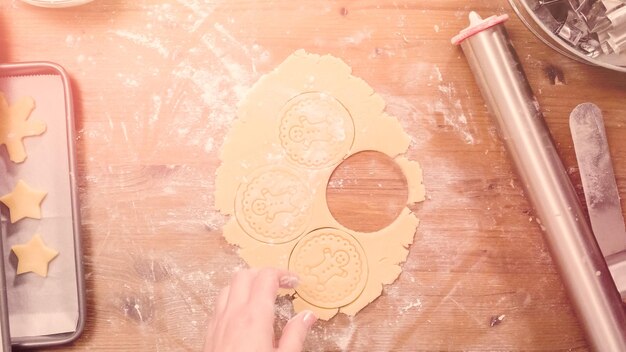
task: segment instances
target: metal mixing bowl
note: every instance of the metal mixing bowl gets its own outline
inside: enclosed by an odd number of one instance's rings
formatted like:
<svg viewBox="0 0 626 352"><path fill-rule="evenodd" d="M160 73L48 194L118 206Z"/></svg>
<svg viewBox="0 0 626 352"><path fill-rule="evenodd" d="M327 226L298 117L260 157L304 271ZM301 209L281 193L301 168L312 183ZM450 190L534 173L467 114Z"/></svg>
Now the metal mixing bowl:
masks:
<svg viewBox="0 0 626 352"><path fill-rule="evenodd" d="M620 72L626 72L625 54L619 55L615 54L607 55L601 55L595 58L587 55L558 36L553 33L540 19L531 7L528 0L508 0L513 9L525 25L541 40L550 47L560 53L570 58L584 63L603 67Z"/></svg>
<svg viewBox="0 0 626 352"><path fill-rule="evenodd" d="M76 6L85 4L90 2L94 0L21 0L32 5L41 7L56 8L60 8Z"/></svg>

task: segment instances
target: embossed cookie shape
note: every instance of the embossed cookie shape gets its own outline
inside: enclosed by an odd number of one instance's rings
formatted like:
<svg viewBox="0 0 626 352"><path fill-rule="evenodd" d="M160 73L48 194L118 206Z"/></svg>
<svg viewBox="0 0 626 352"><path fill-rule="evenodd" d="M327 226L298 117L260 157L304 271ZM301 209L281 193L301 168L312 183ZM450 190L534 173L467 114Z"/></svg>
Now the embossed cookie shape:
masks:
<svg viewBox="0 0 626 352"><path fill-rule="evenodd" d="M0 146L5 144L11 161L18 163L23 162L26 158L26 153L22 138L39 135L45 132L46 126L43 121L29 120L29 116L35 107L35 103L33 99L29 97L22 97L10 106L5 97L0 91Z"/></svg>
<svg viewBox="0 0 626 352"><path fill-rule="evenodd" d="M357 299L361 294L366 284L368 276L368 265L366 255L358 240L349 234L340 230L327 228L314 231L303 237L296 245L289 259L289 270L298 273L301 281L296 290L297 294L309 304L331 309L345 306Z"/></svg>
<svg viewBox="0 0 626 352"><path fill-rule="evenodd" d="M290 160L301 166L309 168L325 167L336 164L346 156L352 144L354 135L354 128L352 118L344 106L336 99L328 94L317 92L310 92L298 95L288 102L281 113L280 130L280 141Z"/></svg>
<svg viewBox="0 0 626 352"><path fill-rule="evenodd" d="M235 200L235 213L241 227L252 237L262 242L273 244L288 242L301 235L309 221L312 198L308 186L303 182L302 177L287 168L268 167L262 169L251 175L248 181L242 183Z"/></svg>
<svg viewBox="0 0 626 352"><path fill-rule="evenodd" d="M293 303L296 311L312 309L320 319L329 319L339 312L354 315L381 294L383 285L395 281L401 271L399 264L406 260L419 221L407 207L391 225L377 232L361 233L345 228L334 219L328 208L325 197L328 181L334 169L342 160L358 152L369 150L379 151L394 159L406 176L409 189L408 203L424 201L422 171L418 163L403 157L411 141L397 120L384 112L385 103L364 81L351 75L351 68L335 57L309 54L301 50L294 53L273 71L260 79L239 106L238 115L222 146L221 161L216 180L216 206L223 214L232 215L222 231L226 240L240 248L239 255L252 267L278 267L296 272L302 280L295 290L283 291L295 295Z"/></svg>

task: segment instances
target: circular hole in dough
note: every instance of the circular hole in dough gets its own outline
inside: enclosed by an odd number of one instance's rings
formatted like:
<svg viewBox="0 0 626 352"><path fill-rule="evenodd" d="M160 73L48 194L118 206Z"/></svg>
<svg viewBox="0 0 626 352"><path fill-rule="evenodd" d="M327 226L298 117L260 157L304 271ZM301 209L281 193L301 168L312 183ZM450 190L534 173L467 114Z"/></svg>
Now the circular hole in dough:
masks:
<svg viewBox="0 0 626 352"><path fill-rule="evenodd" d="M349 229L359 232L373 232L384 228L391 224L400 214L407 204L408 194L407 180L401 169L393 159L383 153L374 151L365 151L354 154L341 163L334 171L330 178L326 191L327 204L332 215L339 223Z"/></svg>

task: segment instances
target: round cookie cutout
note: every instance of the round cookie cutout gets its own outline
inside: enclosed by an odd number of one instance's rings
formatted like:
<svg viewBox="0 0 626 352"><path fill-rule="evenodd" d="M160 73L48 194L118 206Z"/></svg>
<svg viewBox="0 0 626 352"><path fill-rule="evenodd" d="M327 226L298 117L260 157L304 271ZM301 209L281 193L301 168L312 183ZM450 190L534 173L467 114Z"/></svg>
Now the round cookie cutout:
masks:
<svg viewBox="0 0 626 352"><path fill-rule="evenodd" d="M307 168L321 168L335 165L347 155L352 145L354 138L354 123L349 112L338 99L328 94L320 92L306 92L298 95L287 102L281 111L280 116L279 138L282 146L290 160L299 166Z"/></svg>
<svg viewBox="0 0 626 352"><path fill-rule="evenodd" d="M255 239L264 243L277 244L288 242L300 236L304 232L310 217L312 196L307 185L302 182L303 178L293 171L284 167L265 167L251 174L240 186L235 199L235 215L239 223L246 233Z"/></svg>
<svg viewBox="0 0 626 352"><path fill-rule="evenodd" d="M352 235L334 228L323 228L311 232L301 238L293 249L289 259L289 270L296 273L300 276L300 282L295 292L303 299L313 305L323 308L340 308L352 302L360 296L366 285L368 277L368 269L366 255L361 245Z"/></svg>

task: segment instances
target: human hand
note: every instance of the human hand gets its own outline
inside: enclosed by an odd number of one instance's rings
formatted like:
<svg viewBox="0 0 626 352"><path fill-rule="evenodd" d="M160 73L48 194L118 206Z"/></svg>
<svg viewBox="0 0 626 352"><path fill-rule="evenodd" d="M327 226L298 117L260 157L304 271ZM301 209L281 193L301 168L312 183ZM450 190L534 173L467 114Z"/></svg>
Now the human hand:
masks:
<svg viewBox="0 0 626 352"><path fill-rule="evenodd" d="M298 277L286 271L275 269L249 269L236 273L230 285L222 290L217 299L214 316L210 321L204 351L209 352L248 352L252 351L265 352L275 351L282 352L297 352L301 351L307 334L313 324L317 319L312 311L303 311L291 318L283 329L281 338L275 347L273 327L275 318L274 307L278 288L294 288L298 282Z"/></svg>

